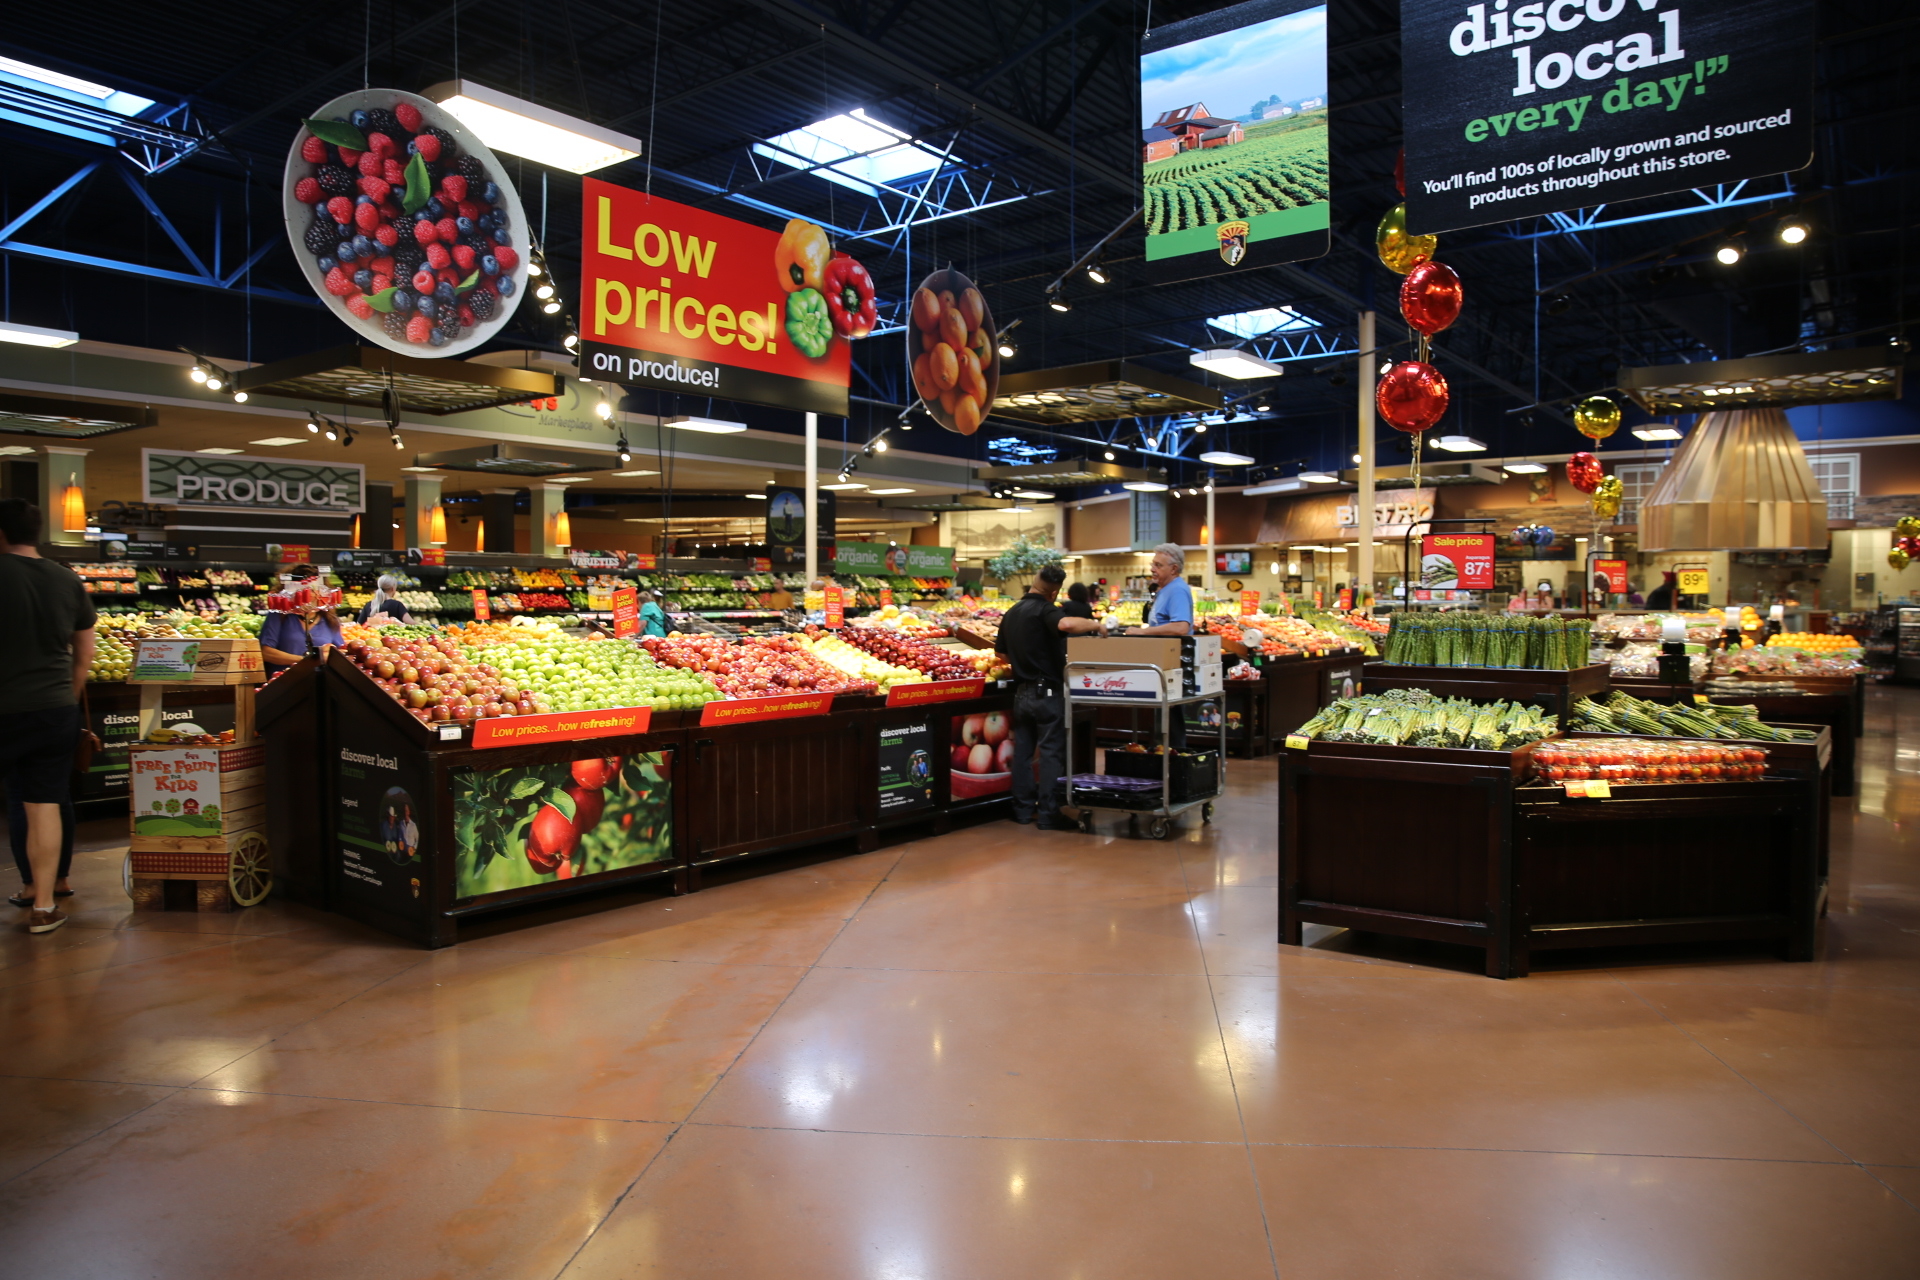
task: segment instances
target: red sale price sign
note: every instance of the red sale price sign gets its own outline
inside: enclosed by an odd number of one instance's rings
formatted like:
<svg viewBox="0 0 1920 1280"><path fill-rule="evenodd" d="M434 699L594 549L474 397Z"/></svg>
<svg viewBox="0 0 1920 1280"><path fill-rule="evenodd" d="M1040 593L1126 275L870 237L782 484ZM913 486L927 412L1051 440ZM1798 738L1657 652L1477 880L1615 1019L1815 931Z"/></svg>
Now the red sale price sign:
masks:
<svg viewBox="0 0 1920 1280"><path fill-rule="evenodd" d="M1417 582L1423 588L1447 590L1490 590L1494 583L1495 535L1488 533L1428 535L1422 539L1422 557Z"/></svg>

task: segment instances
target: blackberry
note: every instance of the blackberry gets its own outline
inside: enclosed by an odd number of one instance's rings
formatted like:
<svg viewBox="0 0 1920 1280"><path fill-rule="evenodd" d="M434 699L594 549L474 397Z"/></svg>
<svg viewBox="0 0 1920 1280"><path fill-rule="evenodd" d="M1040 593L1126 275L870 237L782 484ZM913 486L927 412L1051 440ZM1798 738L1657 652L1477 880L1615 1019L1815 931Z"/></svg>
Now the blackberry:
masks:
<svg viewBox="0 0 1920 1280"><path fill-rule="evenodd" d="M303 242L308 251L317 257L329 255L339 242L333 221L328 218L311 223L303 237Z"/></svg>
<svg viewBox="0 0 1920 1280"><path fill-rule="evenodd" d="M332 196L342 196L354 194L357 189L355 177L351 172L341 165L327 163L319 166L316 173L317 180L323 191Z"/></svg>
<svg viewBox="0 0 1920 1280"><path fill-rule="evenodd" d="M423 249L415 242L403 239L392 252L397 274L410 278L424 265L425 257Z"/></svg>
<svg viewBox="0 0 1920 1280"><path fill-rule="evenodd" d="M382 317L382 326L386 333L393 337L405 339L409 322L411 317L396 310L385 313Z"/></svg>
<svg viewBox="0 0 1920 1280"><path fill-rule="evenodd" d="M384 109L370 109L365 113L367 121L366 131L370 133L382 133L393 139L404 139L405 132L394 112Z"/></svg>
<svg viewBox="0 0 1920 1280"><path fill-rule="evenodd" d="M441 314L434 319L436 329L451 338L457 337L462 327L457 307L447 306L441 309Z"/></svg>
<svg viewBox="0 0 1920 1280"><path fill-rule="evenodd" d="M423 128L422 132L429 134L439 139L441 143L441 163L452 167L457 151L456 142L451 133L444 129L436 126Z"/></svg>
<svg viewBox="0 0 1920 1280"><path fill-rule="evenodd" d="M460 157L455 166L455 171L472 183L483 181L486 176L485 166L477 157L470 155L465 155Z"/></svg>
<svg viewBox="0 0 1920 1280"><path fill-rule="evenodd" d="M496 298L494 294L484 289L475 289L466 295L466 303L473 313L477 321L484 322L492 318L496 310Z"/></svg>

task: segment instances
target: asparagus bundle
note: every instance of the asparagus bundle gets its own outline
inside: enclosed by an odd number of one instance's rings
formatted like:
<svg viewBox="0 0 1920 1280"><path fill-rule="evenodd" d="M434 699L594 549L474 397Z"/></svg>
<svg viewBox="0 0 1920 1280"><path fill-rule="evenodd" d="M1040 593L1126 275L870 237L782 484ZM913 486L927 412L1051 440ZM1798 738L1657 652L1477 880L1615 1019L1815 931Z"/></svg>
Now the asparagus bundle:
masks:
<svg viewBox="0 0 1920 1280"><path fill-rule="evenodd" d="M1397 690L1339 700L1319 712L1294 732L1309 739L1391 745L1507 750L1551 736L1557 729L1552 718L1537 707L1500 700L1481 704L1465 698L1438 699L1425 690Z"/></svg>
<svg viewBox="0 0 1920 1280"><path fill-rule="evenodd" d="M1754 706L1671 705L1640 700L1620 691L1613 691L1604 705L1584 697L1574 704L1576 728L1600 732L1710 739L1741 739L1784 742L1810 741L1817 735L1813 732L1768 725L1760 721Z"/></svg>
<svg viewBox="0 0 1920 1280"><path fill-rule="evenodd" d="M1466 613L1400 613L1391 616L1382 655L1386 662L1409 665L1570 670L1586 665L1590 653L1592 624L1589 620Z"/></svg>

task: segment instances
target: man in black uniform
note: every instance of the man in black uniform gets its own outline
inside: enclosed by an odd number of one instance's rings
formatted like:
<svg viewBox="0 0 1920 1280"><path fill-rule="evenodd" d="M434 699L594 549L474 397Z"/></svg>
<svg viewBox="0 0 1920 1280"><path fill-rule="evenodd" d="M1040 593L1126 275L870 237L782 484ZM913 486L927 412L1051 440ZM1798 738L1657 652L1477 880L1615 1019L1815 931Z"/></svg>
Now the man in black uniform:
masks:
<svg viewBox="0 0 1920 1280"><path fill-rule="evenodd" d="M1054 602L1064 581L1064 571L1051 564L1039 570L1026 595L1006 612L1000 624L996 649L1008 658L1016 683L1013 723L1012 802L1015 822L1036 824L1040 829L1070 829L1073 825L1060 813L1065 740L1063 694L1066 634L1089 634L1100 629L1098 621L1067 616ZM1039 775L1036 781L1032 764L1038 752Z"/></svg>

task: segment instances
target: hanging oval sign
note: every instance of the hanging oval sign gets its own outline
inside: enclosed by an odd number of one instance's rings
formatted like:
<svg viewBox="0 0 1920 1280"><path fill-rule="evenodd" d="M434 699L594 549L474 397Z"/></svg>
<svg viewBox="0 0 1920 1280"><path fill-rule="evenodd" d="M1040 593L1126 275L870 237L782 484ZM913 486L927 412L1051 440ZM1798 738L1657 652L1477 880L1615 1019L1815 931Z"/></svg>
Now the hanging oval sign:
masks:
<svg viewBox="0 0 1920 1280"><path fill-rule="evenodd" d="M506 325L525 292L529 261L527 227L517 194L501 163L465 126L431 100L396 89L368 89L335 97L305 121L291 144L282 191L286 228L305 276L329 308L360 338L395 351L426 357L454 356L478 347Z"/></svg>
<svg viewBox="0 0 1920 1280"><path fill-rule="evenodd" d="M924 407L944 429L965 435L977 432L988 414L999 385L999 357L995 346L996 330L983 294L967 276L949 267L927 275L911 299L908 339L913 345L913 383Z"/></svg>

